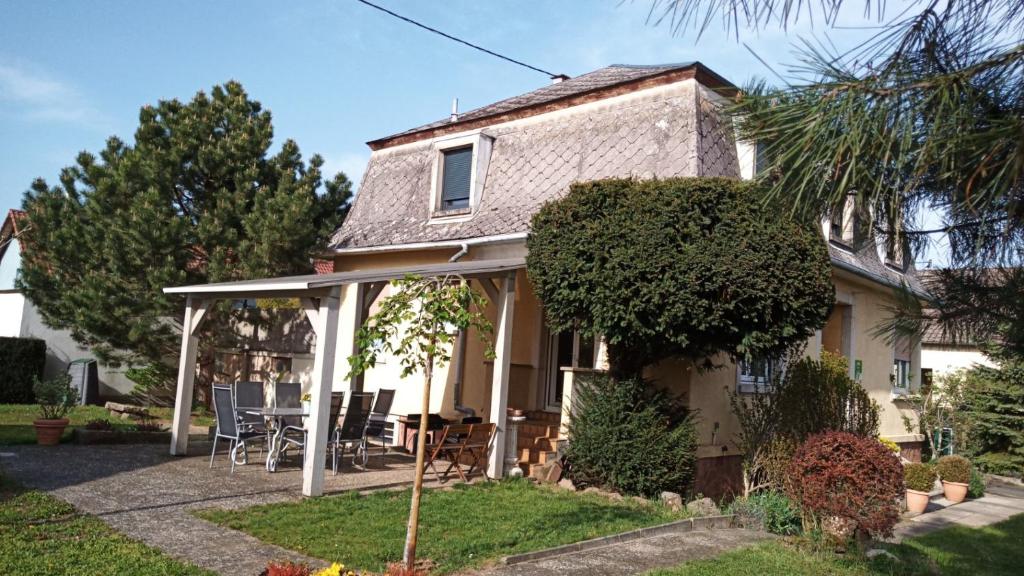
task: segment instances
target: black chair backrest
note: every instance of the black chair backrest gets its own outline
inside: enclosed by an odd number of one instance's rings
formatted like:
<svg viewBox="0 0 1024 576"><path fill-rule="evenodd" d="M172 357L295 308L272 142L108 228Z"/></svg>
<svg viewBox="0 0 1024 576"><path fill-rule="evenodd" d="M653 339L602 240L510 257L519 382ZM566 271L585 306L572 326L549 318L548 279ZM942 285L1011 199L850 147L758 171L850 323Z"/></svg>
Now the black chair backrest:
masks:
<svg viewBox="0 0 1024 576"><path fill-rule="evenodd" d="M275 386L275 406L279 408L301 408L301 383L295 382L278 382Z"/></svg>
<svg viewBox="0 0 1024 576"><path fill-rule="evenodd" d="M338 425L338 421L344 404L345 392L332 392L331 399L328 424L329 424L328 433L331 434Z"/></svg>
<svg viewBox="0 0 1024 576"><path fill-rule="evenodd" d="M391 409L395 395L395 389L378 389L376 399L372 410L372 414L377 415L382 415L386 417L390 414Z"/></svg>
<svg viewBox="0 0 1024 576"><path fill-rule="evenodd" d="M264 382L248 381L245 382L237 382L235 385L235 405L237 409L254 408L263 408L265 405Z"/></svg>
<svg viewBox="0 0 1024 576"><path fill-rule="evenodd" d="M231 387L213 386L213 394L214 406L217 423L217 434L222 436L233 437L237 437L237 430L235 416L235 411L232 400L232 392Z"/></svg>
<svg viewBox="0 0 1024 576"><path fill-rule="evenodd" d="M340 431L340 439L345 441L362 439L370 413L374 397L373 393L361 392L354 392L351 396Z"/></svg>

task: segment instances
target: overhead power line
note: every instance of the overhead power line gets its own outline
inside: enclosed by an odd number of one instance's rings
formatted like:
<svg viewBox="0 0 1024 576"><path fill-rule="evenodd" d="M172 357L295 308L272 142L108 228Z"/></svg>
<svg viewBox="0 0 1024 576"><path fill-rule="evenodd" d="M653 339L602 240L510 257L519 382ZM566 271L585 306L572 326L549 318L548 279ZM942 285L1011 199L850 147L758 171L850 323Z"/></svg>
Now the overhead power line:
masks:
<svg viewBox="0 0 1024 576"><path fill-rule="evenodd" d="M550 72L503 55L469 42L456 37L421 23L396 13L383 7L365 0L355 0L361 3L430 32L434 33L477 50L509 62L549 76L551 78L555 78L561 75Z"/></svg>

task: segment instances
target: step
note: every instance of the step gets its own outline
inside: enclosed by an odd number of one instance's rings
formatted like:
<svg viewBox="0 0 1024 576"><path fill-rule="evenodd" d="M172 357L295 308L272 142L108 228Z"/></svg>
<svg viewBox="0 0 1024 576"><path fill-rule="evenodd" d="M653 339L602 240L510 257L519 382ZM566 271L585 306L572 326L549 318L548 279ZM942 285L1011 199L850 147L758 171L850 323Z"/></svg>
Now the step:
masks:
<svg viewBox="0 0 1024 576"><path fill-rule="evenodd" d="M519 425L518 430L519 437L536 437L557 438L559 433L559 426L546 423L532 422L528 421Z"/></svg>
<svg viewBox="0 0 1024 576"><path fill-rule="evenodd" d="M535 410L533 411L527 411L526 414L527 419L531 421L544 422L550 424L560 424L561 414L557 412L551 412Z"/></svg>
<svg viewBox="0 0 1024 576"><path fill-rule="evenodd" d="M517 437L517 449L528 449L551 450L557 449L557 440L552 438L542 437L531 438Z"/></svg>

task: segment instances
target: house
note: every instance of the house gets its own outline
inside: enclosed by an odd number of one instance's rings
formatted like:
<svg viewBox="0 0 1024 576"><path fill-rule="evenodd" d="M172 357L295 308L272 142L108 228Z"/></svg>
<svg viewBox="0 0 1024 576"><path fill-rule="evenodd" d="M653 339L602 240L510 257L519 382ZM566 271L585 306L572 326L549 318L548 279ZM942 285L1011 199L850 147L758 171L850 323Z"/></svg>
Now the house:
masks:
<svg viewBox="0 0 1024 576"><path fill-rule="evenodd" d="M486 313L496 325L494 361L485 359L483 344L471 334L459 338L451 365L436 371L429 410L451 419L472 415L498 423L499 434L490 458L489 472L498 476L518 466L530 472L551 458L570 404L574 373L602 368L605 356L601 341L570 333L552 334L545 328L542 309L525 274L526 239L532 215L546 202L563 196L572 182L614 177L753 176L756 165L756 147L734 141L719 113L722 92L736 89L727 81L698 62L655 66L613 65L477 109L369 142L372 152L358 194L347 219L331 240L334 274L165 289L190 297L185 326L200 320L209 300L249 294L290 295L301 298L317 331L311 428L311 457L306 459L303 492L318 494L323 471L319 451L327 390L397 388L393 414L418 414L420 390L417 378L400 379L400 365L386 359L360 377L346 380L345 359L354 348L354 331L374 310L374 302L389 292L387 281L409 274L461 274L490 299ZM822 224L823 242L828 242L838 303L824 328L808 343L811 355L827 349L850 358L850 372L881 406L881 435L899 443L910 458L919 453L922 437L907 432L903 417L913 415L902 403L920 369L920 345L871 336L899 287L907 285L924 295L902 250L887 250L859 225L853 204ZM739 476L739 458L732 440L737 430L729 409L729 391L755 393L768 377L767 363L702 372L682 360L659 364L650 375L685 398L691 409L700 410L697 491L712 495L727 492ZM524 409L528 420L518 428L518 445L506 448L507 408ZM191 382L184 363L179 381L179 406L188 406ZM183 453L186 436L179 433L171 453ZM183 336L182 359L186 360L195 342Z"/></svg>
<svg viewBox="0 0 1024 576"><path fill-rule="evenodd" d="M71 361L85 359L94 360L95 356L91 352L74 341L69 331L52 329L45 324L36 306L15 288L15 280L21 259L22 244L19 238L26 221L26 215L22 210L10 209L7 214L0 229L0 336L13 337L36 338L44 340L47 346L46 362L43 377L49 378L65 373ZM116 397L128 394L135 384L126 377L123 369L106 368L101 363L98 367L99 395L106 397Z"/></svg>

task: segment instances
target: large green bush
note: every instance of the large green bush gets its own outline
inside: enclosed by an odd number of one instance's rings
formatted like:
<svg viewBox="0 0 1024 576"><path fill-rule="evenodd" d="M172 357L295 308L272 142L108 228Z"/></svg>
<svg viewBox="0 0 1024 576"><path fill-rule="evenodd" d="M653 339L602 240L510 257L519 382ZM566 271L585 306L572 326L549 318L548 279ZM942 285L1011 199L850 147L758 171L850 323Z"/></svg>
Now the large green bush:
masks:
<svg viewBox="0 0 1024 576"><path fill-rule="evenodd" d="M824 324L835 300L827 248L813 222L794 220L765 206L760 190L750 183L723 178L678 178L646 181L615 179L573 184L565 198L548 203L534 216L528 241L527 267L530 279L545 309L547 322L553 331L578 329L587 334L602 334L608 343L611 368L617 375L638 376L644 367L671 356L703 359L722 351L738 357L776 354L795 342L804 341Z"/></svg>
<svg viewBox="0 0 1024 576"><path fill-rule="evenodd" d="M994 355L1000 367L977 366L967 372L961 412L966 416L966 437L960 443L978 466L990 473L1024 476L1024 360L1003 351Z"/></svg>
<svg viewBox="0 0 1024 576"><path fill-rule="evenodd" d="M579 486L598 486L629 494L652 496L664 490L682 492L690 486L695 471L697 439L694 423L688 412L667 394L641 379L616 380L604 374L593 374L582 378L574 393L572 418L568 428L568 476Z"/></svg>
<svg viewBox="0 0 1024 576"><path fill-rule="evenodd" d="M36 379L42 378L46 359L46 344L42 339L26 338L0 337L0 403L29 404L34 402L33 384Z"/></svg>

